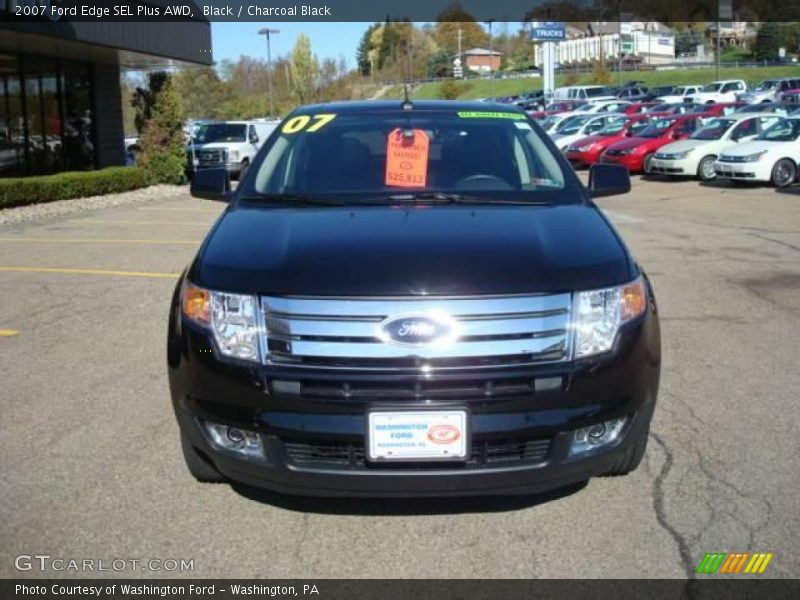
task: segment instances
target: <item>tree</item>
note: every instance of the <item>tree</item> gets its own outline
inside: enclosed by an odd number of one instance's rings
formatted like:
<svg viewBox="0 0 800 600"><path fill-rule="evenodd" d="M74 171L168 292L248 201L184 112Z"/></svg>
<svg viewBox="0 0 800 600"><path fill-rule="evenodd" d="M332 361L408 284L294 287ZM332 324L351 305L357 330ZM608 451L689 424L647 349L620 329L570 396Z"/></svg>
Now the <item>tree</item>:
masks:
<svg viewBox="0 0 800 600"><path fill-rule="evenodd" d="M430 56L427 63L427 72L429 77L447 77L451 75L453 66L451 61L450 54L444 50L439 50Z"/></svg>
<svg viewBox="0 0 800 600"><path fill-rule="evenodd" d="M146 97L152 100L148 105L148 117L143 121L140 143L142 149L138 164L146 171L150 183L162 183L179 184L185 182L186 153L183 128L184 120L184 112L180 97L168 74L161 72L150 74L151 86L156 85L148 90L148 94L135 95L135 97Z"/></svg>
<svg viewBox="0 0 800 600"><path fill-rule="evenodd" d="M131 100L131 104L134 109L134 121L137 132L141 135L145 125L152 117L152 112L157 98L166 83L168 76L166 72L158 71L149 74L147 87L136 87Z"/></svg>
<svg viewBox="0 0 800 600"><path fill-rule="evenodd" d="M471 15L462 9L460 5L456 4L449 7L439 14L435 29L434 38L438 46L452 55L456 54L458 49L458 31L461 30L461 45L462 51L477 47L488 47L488 34L475 20Z"/></svg>
<svg viewBox="0 0 800 600"><path fill-rule="evenodd" d="M290 66L290 76L293 96L298 103L303 104L307 103L313 98L319 71L319 67L316 57L312 54L310 40L305 34L300 34L291 53Z"/></svg>
<svg viewBox="0 0 800 600"><path fill-rule="evenodd" d="M356 55L357 67L360 74L364 76L371 76L372 64L371 60L372 42L373 33L381 26L376 23L369 26L365 31L361 38Z"/></svg>
<svg viewBox="0 0 800 600"><path fill-rule="evenodd" d="M172 79L172 83L178 93L183 100L184 106L191 109L191 118L219 118L220 107L227 97L226 85L219 77L216 70L211 66L188 68L175 74Z"/></svg>
<svg viewBox="0 0 800 600"><path fill-rule="evenodd" d="M758 30L755 45L755 55L757 60L775 60L778 56L778 50L780 46L780 32L777 22L764 22Z"/></svg>

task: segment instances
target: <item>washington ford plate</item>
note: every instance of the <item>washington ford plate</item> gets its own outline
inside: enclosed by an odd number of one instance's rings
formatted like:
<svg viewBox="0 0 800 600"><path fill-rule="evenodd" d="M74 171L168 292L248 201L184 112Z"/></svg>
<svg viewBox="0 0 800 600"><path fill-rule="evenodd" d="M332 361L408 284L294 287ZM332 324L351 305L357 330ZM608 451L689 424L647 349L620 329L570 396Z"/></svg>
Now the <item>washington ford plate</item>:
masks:
<svg viewBox="0 0 800 600"><path fill-rule="evenodd" d="M368 413L368 458L374 461L403 460L407 461L448 459L461 460L466 459L468 450L467 431L467 413L463 410L429 411L422 410L413 412L400 411L396 412L377 411Z"/></svg>

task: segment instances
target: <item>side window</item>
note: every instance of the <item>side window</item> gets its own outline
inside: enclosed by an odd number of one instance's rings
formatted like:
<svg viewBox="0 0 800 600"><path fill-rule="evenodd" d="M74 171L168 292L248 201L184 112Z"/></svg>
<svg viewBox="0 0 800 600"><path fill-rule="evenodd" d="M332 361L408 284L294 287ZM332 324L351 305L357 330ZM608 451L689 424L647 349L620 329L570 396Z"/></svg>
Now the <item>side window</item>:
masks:
<svg viewBox="0 0 800 600"><path fill-rule="evenodd" d="M756 119L748 119L739 123L734 129L731 135L731 140L739 140L745 137L755 135L757 131Z"/></svg>
<svg viewBox="0 0 800 600"><path fill-rule="evenodd" d="M771 126L776 122L777 118L775 117L759 117L758 120L758 125L759 131L763 131Z"/></svg>

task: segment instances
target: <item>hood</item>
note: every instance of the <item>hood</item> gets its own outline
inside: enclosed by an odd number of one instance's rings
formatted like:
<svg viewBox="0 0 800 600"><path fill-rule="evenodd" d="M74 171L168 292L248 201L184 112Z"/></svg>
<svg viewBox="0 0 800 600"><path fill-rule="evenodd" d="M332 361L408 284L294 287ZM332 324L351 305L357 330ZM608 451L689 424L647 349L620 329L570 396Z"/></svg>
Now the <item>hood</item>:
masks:
<svg viewBox="0 0 800 600"><path fill-rule="evenodd" d="M681 140L669 143L659 149L659 152L664 153L677 153L693 149L698 147L719 140L700 140L688 139L686 140Z"/></svg>
<svg viewBox="0 0 800 600"><path fill-rule="evenodd" d="M786 144L786 142L774 141L757 140L743 143L724 150L722 154L729 156L744 156L766 150L770 150L777 146Z"/></svg>
<svg viewBox="0 0 800 600"><path fill-rule="evenodd" d="M393 296L398 295L467 295L537 293L599 288L624 282L635 276L625 247L597 209L584 205L525 207L521 206L345 207L308 207L297 209L257 206L235 206L225 212L209 236L191 270L190 278L201 286L225 291L285 295Z"/></svg>
<svg viewBox="0 0 800 600"><path fill-rule="evenodd" d="M652 143L654 140L660 138L649 138L632 137L628 138L624 138L610 145L608 149L621 150L625 150L634 147L636 147Z"/></svg>

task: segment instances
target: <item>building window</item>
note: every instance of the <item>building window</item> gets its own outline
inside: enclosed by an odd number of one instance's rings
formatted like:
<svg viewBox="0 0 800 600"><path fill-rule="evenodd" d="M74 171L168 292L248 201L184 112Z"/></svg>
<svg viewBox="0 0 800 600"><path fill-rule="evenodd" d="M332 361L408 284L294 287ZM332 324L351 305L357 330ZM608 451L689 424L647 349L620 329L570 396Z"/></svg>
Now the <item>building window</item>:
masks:
<svg viewBox="0 0 800 600"><path fill-rule="evenodd" d="M0 55L0 176L52 173L62 170L84 170L94 168L95 162L91 72L87 65L58 62L37 57Z"/></svg>

